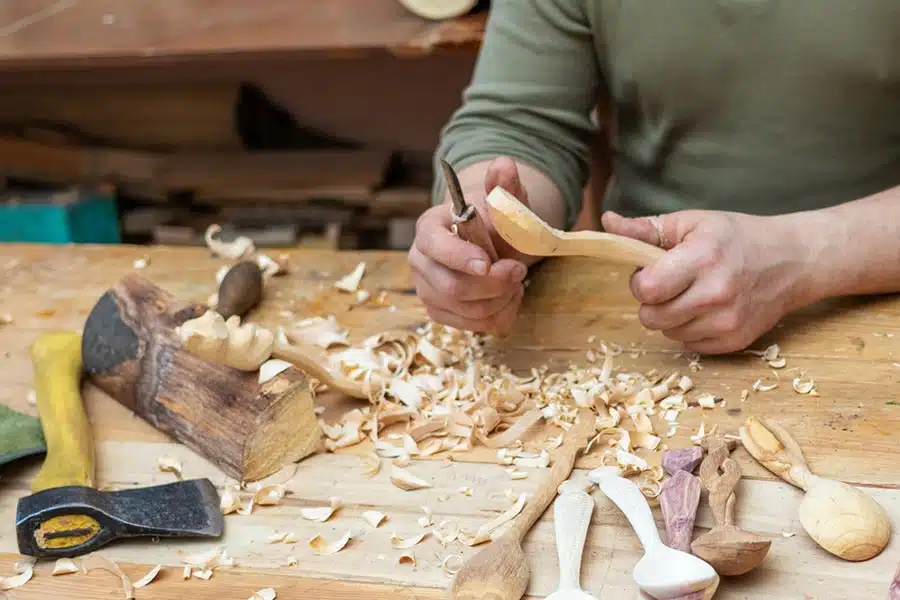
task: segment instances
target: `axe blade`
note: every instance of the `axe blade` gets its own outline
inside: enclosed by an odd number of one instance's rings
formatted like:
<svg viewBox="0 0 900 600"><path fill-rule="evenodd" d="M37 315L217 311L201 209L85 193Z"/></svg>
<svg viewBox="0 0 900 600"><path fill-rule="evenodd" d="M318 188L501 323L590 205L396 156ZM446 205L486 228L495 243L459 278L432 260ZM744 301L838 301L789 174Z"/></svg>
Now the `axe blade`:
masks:
<svg viewBox="0 0 900 600"><path fill-rule="evenodd" d="M218 492L210 480L203 478L127 490L105 492L86 486L66 486L48 489L22 498L18 501L16 524L19 552L24 555L39 557L74 557L91 552L117 539L146 536L159 537L194 537L217 538L223 534L224 519L220 509Z"/></svg>

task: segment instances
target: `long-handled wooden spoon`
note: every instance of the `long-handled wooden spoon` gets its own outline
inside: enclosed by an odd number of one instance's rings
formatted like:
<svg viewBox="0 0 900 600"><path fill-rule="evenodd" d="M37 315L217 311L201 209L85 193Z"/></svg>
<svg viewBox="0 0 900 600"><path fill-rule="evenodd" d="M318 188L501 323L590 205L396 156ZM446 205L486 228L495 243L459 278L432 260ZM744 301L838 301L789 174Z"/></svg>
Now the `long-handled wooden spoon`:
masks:
<svg viewBox="0 0 900 600"><path fill-rule="evenodd" d="M487 200L494 228L505 241L522 253L533 256L585 256L640 267L649 265L666 253L663 249L634 239L603 232L588 231L568 232L553 228L521 203L517 198L498 185L487 195Z"/></svg>
<svg viewBox="0 0 900 600"><path fill-rule="evenodd" d="M810 472L799 445L783 427L751 416L740 430L740 436L744 446L755 459L776 475L807 492L798 510L801 524L813 540L830 553L849 561L864 561L879 555L891 538L891 522L882 506L866 493L845 483L815 475Z"/></svg>
<svg viewBox="0 0 900 600"><path fill-rule="evenodd" d="M547 481L543 483L519 515L500 537L491 541L489 545L470 558L457 573L449 589L448 599L453 600L518 600L525 594L530 578L530 572L521 544L522 539L544 512L556 496L558 488L570 475L577 455L595 433L595 419L589 411L581 411L578 416L578 423L568 432L566 440L557 452Z"/></svg>
<svg viewBox="0 0 900 600"><path fill-rule="evenodd" d="M711 564L720 575L733 576L744 574L757 567L764 559L771 545L771 541L753 533L742 530L734 525L734 514L733 510L736 497L735 491L741 479L741 472L737 462L729 457L730 450L729 443L720 438L714 438L709 444L709 453L700 466L700 479L709 493L709 501L716 524L711 530L696 539L691 545L693 552Z"/></svg>

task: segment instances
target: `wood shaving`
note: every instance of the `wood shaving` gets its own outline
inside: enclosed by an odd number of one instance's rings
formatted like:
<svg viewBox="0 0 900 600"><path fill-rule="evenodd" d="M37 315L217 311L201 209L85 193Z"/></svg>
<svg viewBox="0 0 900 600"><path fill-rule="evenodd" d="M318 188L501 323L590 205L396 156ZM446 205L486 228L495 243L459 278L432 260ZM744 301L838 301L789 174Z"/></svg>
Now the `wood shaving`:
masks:
<svg viewBox="0 0 900 600"><path fill-rule="evenodd" d="M363 468L362 477L375 477L381 469L381 458L373 452L370 452L359 457L363 464Z"/></svg>
<svg viewBox="0 0 900 600"><path fill-rule="evenodd" d="M331 555L336 553L343 549L352 538L352 533L349 529L342 537L330 543L325 540L321 535L317 535L310 539L308 543L309 547L318 555Z"/></svg>
<svg viewBox="0 0 900 600"><path fill-rule="evenodd" d="M550 463L550 458L549 453L545 450L541 450L539 454L521 455L513 457L513 463L516 467L523 468L547 468Z"/></svg>
<svg viewBox="0 0 900 600"><path fill-rule="evenodd" d="M410 473L402 468L392 464L390 479L395 486L405 491L410 491L433 487L430 483Z"/></svg>
<svg viewBox="0 0 900 600"><path fill-rule="evenodd" d="M777 382L769 384L763 384L761 379L757 379L754 383L752 387L754 391L762 392L766 392L771 391L777 388Z"/></svg>
<svg viewBox="0 0 900 600"><path fill-rule="evenodd" d="M432 526L433 522L433 516L432 512L429 507L423 505L422 509L425 515L417 519L418 524L422 527L425 528Z"/></svg>
<svg viewBox="0 0 900 600"><path fill-rule="evenodd" d="M310 508L305 508L300 510L301 517L307 520L319 522L325 522L338 510L343 506L340 497L331 497L329 500L330 506L326 507Z"/></svg>
<svg viewBox="0 0 900 600"><path fill-rule="evenodd" d="M508 509L487 523L483 525L473 534L461 531L458 536L459 541L469 546L474 546L491 540L492 533L508 523L518 515L523 509L527 500L527 493L522 493L518 497L515 503Z"/></svg>
<svg viewBox="0 0 900 600"><path fill-rule="evenodd" d="M134 600L134 587L130 579L115 562L100 555L92 554L82 560L82 569L86 575L92 570L98 569L107 571L119 577L123 586L124 596L126 600Z"/></svg>
<svg viewBox="0 0 900 600"><path fill-rule="evenodd" d="M721 398L709 393L705 393L700 395L695 399L700 407L707 409L715 408L717 401L721 401L723 399Z"/></svg>
<svg viewBox="0 0 900 600"><path fill-rule="evenodd" d="M256 262L262 273L264 279L285 274L288 270L288 255L282 254L277 261L269 256L264 254L257 254L255 258Z"/></svg>
<svg viewBox="0 0 900 600"><path fill-rule="evenodd" d="M12 315L8 313L0 314L0 326L9 325L14 323L14 319Z"/></svg>
<svg viewBox="0 0 900 600"><path fill-rule="evenodd" d="M133 262L133 268L139 270L146 268L149 264L149 258L145 257L144 258L138 259Z"/></svg>
<svg viewBox="0 0 900 600"><path fill-rule="evenodd" d="M249 256L255 252L255 245L251 238L244 236L239 236L229 243L218 239L218 235L222 229L218 224L212 224L207 228L204 238L207 246L212 253L221 258L232 260L238 260Z"/></svg>
<svg viewBox="0 0 900 600"><path fill-rule="evenodd" d="M160 472L172 472L180 481L182 478L182 463L178 458L169 456L162 456L157 459L157 467Z"/></svg>
<svg viewBox="0 0 900 600"><path fill-rule="evenodd" d="M446 520L442 520L433 528L432 533L433 536L443 547L457 540L460 530L458 523Z"/></svg>
<svg viewBox="0 0 900 600"><path fill-rule="evenodd" d="M528 478L528 472L519 471L513 468L513 469L509 471L510 478L513 480L523 480Z"/></svg>
<svg viewBox="0 0 900 600"><path fill-rule="evenodd" d="M386 518L385 514L378 511L372 510L368 510L363 513L362 517L370 527L374 528L378 528L381 523L383 523Z"/></svg>
<svg viewBox="0 0 900 600"><path fill-rule="evenodd" d="M428 531L406 537L401 536L396 533L392 533L391 538L391 545L393 549L407 549L416 545L429 535Z"/></svg>
<svg viewBox="0 0 900 600"><path fill-rule="evenodd" d="M749 390L745 389L741 391L741 395L740 398L741 402L745 402L749 397L749 393L750 394Z"/></svg>
<svg viewBox="0 0 900 600"><path fill-rule="evenodd" d="M784 368L786 365L786 358L782 357L776 359L768 361L767 363L771 368L778 369Z"/></svg>
<svg viewBox="0 0 900 600"><path fill-rule="evenodd" d="M269 359L262 363L259 368L258 383L262 384L267 382L279 374L292 367L292 363L279 359Z"/></svg>
<svg viewBox="0 0 900 600"><path fill-rule="evenodd" d="M224 548L219 547L201 553L189 555L182 558L182 563L186 564L185 574L203 579L207 579L212 576L212 571L219 567L229 567L234 566L234 559L229 556ZM205 573L209 571L209 577L204 577ZM189 568L194 572L188 572Z"/></svg>
<svg viewBox="0 0 900 600"><path fill-rule="evenodd" d="M182 576L183 580L188 580L191 578L192 574L192 567L188 566L185 566L182 572Z"/></svg>
<svg viewBox="0 0 900 600"><path fill-rule="evenodd" d="M333 314L326 317L313 317L295 323L288 336L288 341L297 344L313 345L326 349L336 346L349 346L348 332L337 321Z"/></svg>
<svg viewBox="0 0 900 600"><path fill-rule="evenodd" d="M162 564L159 564L154 567L146 574L133 584L135 588L142 588L146 586L154 580L159 573L162 568Z"/></svg>
<svg viewBox="0 0 900 600"><path fill-rule="evenodd" d="M286 486L282 484L273 484L264 486L254 493L253 502L258 505L278 505L286 492Z"/></svg>
<svg viewBox="0 0 900 600"><path fill-rule="evenodd" d="M191 577L207 581L212 578L214 573L212 569L204 569L200 570L194 570Z"/></svg>
<svg viewBox="0 0 900 600"><path fill-rule="evenodd" d="M33 388L27 394L26 400L28 405L36 406L37 402L36 392Z"/></svg>
<svg viewBox="0 0 900 600"><path fill-rule="evenodd" d="M473 491L472 487L464 486L457 489L458 492L466 496L470 497L473 495Z"/></svg>
<svg viewBox="0 0 900 600"><path fill-rule="evenodd" d="M55 562L52 574L54 576L76 573L80 570L73 560L66 558L60 558Z"/></svg>
<svg viewBox="0 0 900 600"><path fill-rule="evenodd" d="M441 568L449 575L455 575L462 567L464 563L462 556L458 554L452 554L445 556L441 563Z"/></svg>
<svg viewBox="0 0 900 600"><path fill-rule="evenodd" d="M792 386L795 392L806 395L817 395L815 388L815 381L811 378L802 373L799 377L794 378L792 382Z"/></svg>
<svg viewBox="0 0 900 600"><path fill-rule="evenodd" d="M264 588L256 591L248 600L275 600L277 596L276 591L272 588Z"/></svg>
<svg viewBox="0 0 900 600"><path fill-rule="evenodd" d="M22 568L17 567L18 574L7 577L0 577L0 591L6 591L19 588L23 586L30 581L33 576L33 567L34 563L27 563L20 565Z"/></svg>
<svg viewBox="0 0 900 600"><path fill-rule="evenodd" d="M365 272L366 264L365 262L359 262L353 271L334 283L333 287L348 293L356 293L363 277Z"/></svg>
<svg viewBox="0 0 900 600"><path fill-rule="evenodd" d="M790 538L795 536L797 534L793 532L782 531L781 534L784 538Z"/></svg>
<svg viewBox="0 0 900 600"><path fill-rule="evenodd" d="M399 556L397 560L399 565L407 565L416 566L416 560L414 554L410 552L411 553L404 553Z"/></svg>

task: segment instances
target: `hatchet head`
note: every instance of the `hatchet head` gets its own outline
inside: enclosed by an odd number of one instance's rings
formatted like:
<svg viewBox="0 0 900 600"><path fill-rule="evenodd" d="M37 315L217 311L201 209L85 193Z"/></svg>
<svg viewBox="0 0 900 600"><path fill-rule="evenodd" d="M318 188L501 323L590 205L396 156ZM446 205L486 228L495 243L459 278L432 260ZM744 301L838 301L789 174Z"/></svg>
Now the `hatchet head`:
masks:
<svg viewBox="0 0 900 600"><path fill-rule="evenodd" d="M196 479L149 487L105 492L87 486L73 485L46 489L20 499L17 506L16 526L19 552L24 555L39 557L72 557L89 553L117 539L143 536L162 537L196 537L217 538L222 535L224 524L217 491L209 479Z"/></svg>

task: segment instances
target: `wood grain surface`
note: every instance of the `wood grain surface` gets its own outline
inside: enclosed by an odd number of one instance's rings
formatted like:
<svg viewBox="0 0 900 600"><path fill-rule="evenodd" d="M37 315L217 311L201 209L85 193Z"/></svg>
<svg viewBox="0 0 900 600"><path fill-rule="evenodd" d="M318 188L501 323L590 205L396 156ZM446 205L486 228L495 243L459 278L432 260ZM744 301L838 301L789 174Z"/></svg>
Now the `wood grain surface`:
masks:
<svg viewBox="0 0 900 600"><path fill-rule="evenodd" d="M693 371L675 343L641 328L628 288L629 270L580 259L547 261L534 272L519 321L509 338L488 345L488 357L517 369L538 365L584 364L589 336L624 346L615 366L629 370L677 370L693 377L696 388L723 396L725 407L684 411L677 436L664 441L671 447L685 447L702 420L730 434L751 414L777 421L795 434L813 472L862 486L885 507L896 528L900 520L900 467L896 460L900 419L900 302L895 298L851 299L820 305L789 317L754 348L778 342L788 361L775 391L751 393L743 404L740 393L759 378L774 376L763 360L751 354L700 358L701 370ZM202 600L249 597L256 588L275 587L279 600L307 598L441 598L450 578L439 566L446 554L468 556L478 549L455 544L443 549L432 536L414 548L417 566L398 565L389 535L417 533L423 505L431 508L437 521L448 518L473 529L506 507L505 490L534 491L547 472L535 472L526 480L511 481L490 449L480 448L449 463L441 459L414 461L409 470L433 483L434 488L406 493L390 485L386 470L369 480L357 455L371 449L363 444L340 454L316 455L270 479L286 482L290 493L279 506L259 507L250 516L228 515L225 537L217 542L145 541L114 544L100 552L123 563L135 580L157 563L168 565L158 580L137 591L137 599L192 598ZM203 249L0 245L0 314L10 313L15 322L0 328L0 403L36 415L27 398L33 383L27 348L39 331L53 327L80 329L95 301L141 257L150 260L142 274L185 301L201 301L216 290L215 272L222 263ZM716 598L766 600L884 598L900 555L897 535L881 555L864 563L843 562L822 550L802 531L796 511L803 494L756 464L741 447L732 454L745 474L738 488L736 525L773 540L765 563L746 576L723 580ZM272 280L266 298L254 314L254 321L270 326L332 312L356 341L375 331L423 322L424 313L412 290L405 255L398 253L333 253L307 250L291 252L292 274ZM174 475L156 471L156 459L166 453L184 460L184 477L207 476L220 486L228 479L215 467L154 429L91 386L85 386L85 399L97 442L97 480L104 488L126 488L170 481ZM599 492L593 493L597 503L586 544L582 580L588 591L605 598L634 598L631 571L642 549L623 515ZM13 593L20 599L63 597L79 600L122 598L116 578L102 571L51 578L52 565L40 563L33 580ZM16 499L25 494L41 460L30 458L0 470L0 517L7 525L0 530L0 576L12 574L17 555L13 525ZM523 542L533 575L528 595L541 598L555 589L558 578L555 552L552 511L546 512ZM210 581L181 581L180 557L218 545L225 547L236 562L235 568L217 570ZM368 263L363 288L387 291L385 306L353 306L350 296L326 292L332 283L364 259ZM343 551L331 557L316 556L305 543L312 535L338 536L350 528L355 537ZM300 508L323 505L338 494L347 506L324 524L299 519ZM789 382L802 370L815 379L819 397L794 393ZM331 415L361 403L327 395L316 399ZM387 522L373 531L360 517L372 507L389 515ZM293 531L301 542L287 545L266 542L275 531ZM698 513L696 536L714 525L705 500ZM580 470L598 465L599 455L595 451L577 461ZM555 432L544 428L531 434L538 440ZM461 486L473 487L472 498L455 492ZM296 566L283 566L290 555L297 559ZM661 531L660 508L653 507Z"/></svg>

